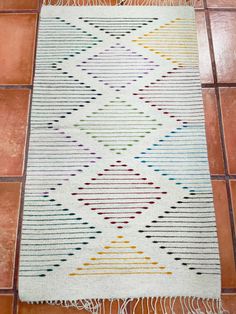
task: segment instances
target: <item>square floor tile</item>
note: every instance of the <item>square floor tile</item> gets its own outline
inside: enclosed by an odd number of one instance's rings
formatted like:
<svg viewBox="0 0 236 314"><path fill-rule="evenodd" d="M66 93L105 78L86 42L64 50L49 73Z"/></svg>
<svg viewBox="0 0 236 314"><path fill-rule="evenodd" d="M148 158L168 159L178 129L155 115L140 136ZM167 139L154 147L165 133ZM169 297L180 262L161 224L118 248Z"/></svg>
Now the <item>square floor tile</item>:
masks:
<svg viewBox="0 0 236 314"><path fill-rule="evenodd" d="M0 51L0 62L1 66L0 79L0 85L18 84L23 85L28 84L32 84L33 68L36 30L37 20L37 14L22 14L2 13L0 16L0 36L1 40Z"/></svg>
<svg viewBox="0 0 236 314"><path fill-rule="evenodd" d="M236 174L236 88L220 88L220 98L222 114L225 143L226 145L226 150L229 172L231 174Z"/></svg>
<svg viewBox="0 0 236 314"><path fill-rule="evenodd" d="M13 314L13 295L6 295L0 294L0 307L1 311L0 313L3 314Z"/></svg>
<svg viewBox="0 0 236 314"><path fill-rule="evenodd" d="M205 13L202 11L196 11L195 13L196 19L197 35L198 39L199 55L199 64L201 80L201 83L213 83L214 81L213 77L211 60L207 32L205 16Z"/></svg>
<svg viewBox="0 0 236 314"><path fill-rule="evenodd" d="M234 227L234 231L236 232L236 180L230 180L230 185L231 197L233 209Z"/></svg>
<svg viewBox="0 0 236 314"><path fill-rule="evenodd" d="M236 288L236 274L234 257L232 237L231 227L230 220L228 203L226 185L225 181L221 180L212 181L213 187L214 201L216 216L216 220L218 237L220 254L221 264L222 288Z"/></svg>
<svg viewBox="0 0 236 314"><path fill-rule="evenodd" d="M218 116L215 91L213 88L205 88L201 91L203 91L203 100L204 104L205 116L206 134L207 138L208 156L211 174L218 175L224 175L224 168L222 148L221 143L219 123Z"/></svg>
<svg viewBox="0 0 236 314"><path fill-rule="evenodd" d="M37 9L39 6L39 1L41 0L0 0L0 10L20 10Z"/></svg>
<svg viewBox="0 0 236 314"><path fill-rule="evenodd" d="M1 216L0 223L0 265L1 272L0 273L0 288L4 289L8 288L12 288L13 282L13 277L15 262L15 249L16 243L18 222L20 202L21 184L17 182L0 182L0 212Z"/></svg>
<svg viewBox="0 0 236 314"><path fill-rule="evenodd" d="M207 7L210 8L235 8L236 6L236 1L234 0L207 0Z"/></svg>
<svg viewBox="0 0 236 314"><path fill-rule="evenodd" d="M236 293L234 294L223 294L222 297L223 305L226 311L226 313L231 314L232 314L236 313Z"/></svg>
<svg viewBox="0 0 236 314"><path fill-rule="evenodd" d="M5 90L1 89L0 92L0 152L1 159L0 166L0 176L21 176L23 173L23 167L25 151L25 147L27 128L28 114L29 108L30 94L30 90L13 90L11 89Z"/></svg>
<svg viewBox="0 0 236 314"><path fill-rule="evenodd" d="M236 82L236 20L236 11L210 11L210 22L212 31L212 35L214 50L218 82L223 83L229 83Z"/></svg>

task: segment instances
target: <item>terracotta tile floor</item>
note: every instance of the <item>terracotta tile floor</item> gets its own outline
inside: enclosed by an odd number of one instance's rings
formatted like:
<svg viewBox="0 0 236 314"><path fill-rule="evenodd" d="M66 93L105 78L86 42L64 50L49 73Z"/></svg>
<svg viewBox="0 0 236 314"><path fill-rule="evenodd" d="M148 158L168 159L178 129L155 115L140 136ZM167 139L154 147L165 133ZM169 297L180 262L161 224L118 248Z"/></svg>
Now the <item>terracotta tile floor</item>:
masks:
<svg viewBox="0 0 236 314"><path fill-rule="evenodd" d="M1 216L0 227L0 254L1 258L0 287L0 314L74 314L78 312L73 309L67 309L46 305L31 305L19 302L17 298L17 280L19 245L19 229L22 212L22 203L21 186L24 186L25 174L24 162L27 155L28 129L28 116L30 104L34 66L35 46L38 23L37 22L40 6L38 0L0 0L0 62L1 66L0 79L0 212ZM210 167L212 177L222 268L222 296L225 308L229 310L231 314L236 313L236 290L235 251L233 244L235 244L236 212L236 87L236 0L199 0L196 4L196 16L200 54L200 65L206 121L206 127ZM118 313L114 305L113 310L114 314ZM109 304L105 305L109 310Z"/></svg>

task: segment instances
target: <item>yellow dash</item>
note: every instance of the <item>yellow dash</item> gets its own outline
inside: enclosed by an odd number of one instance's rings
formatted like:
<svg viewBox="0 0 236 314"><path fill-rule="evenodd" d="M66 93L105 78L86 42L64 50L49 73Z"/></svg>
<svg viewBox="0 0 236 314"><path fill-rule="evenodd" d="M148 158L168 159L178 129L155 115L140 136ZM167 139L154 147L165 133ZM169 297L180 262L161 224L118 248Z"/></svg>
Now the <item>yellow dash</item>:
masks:
<svg viewBox="0 0 236 314"><path fill-rule="evenodd" d="M117 236L117 238L125 238L122 236Z"/></svg>
<svg viewBox="0 0 236 314"><path fill-rule="evenodd" d="M82 265L89 266L110 265L155 265L159 264L156 262L152 262L154 263L150 262L118 262L120 263L116 262L115 263L113 262L101 263L97 262L99 263L86 263L86 265L84 264Z"/></svg>
<svg viewBox="0 0 236 314"><path fill-rule="evenodd" d="M107 273L109 272L105 272L103 273L73 273L68 275L71 276L80 276L87 275L85 276L90 275L136 275L140 274L141 275L151 274L155 274L164 275L162 274L168 275L172 275L172 272L119 272L121 273L116 272L112 273L114 272Z"/></svg>
<svg viewBox="0 0 236 314"><path fill-rule="evenodd" d="M130 248L136 248L136 246L108 246L103 248L112 248L116 249L117 247L117 249Z"/></svg>
<svg viewBox="0 0 236 314"><path fill-rule="evenodd" d="M103 257L105 258L92 258L89 260L144 260L142 259L146 260L150 260L152 258L148 257L139 257L141 258L135 257L131 257L133 258L129 257L129 258L127 257L111 258L107 258Z"/></svg>
<svg viewBox="0 0 236 314"><path fill-rule="evenodd" d="M158 269L155 267L134 267L130 268L126 267L90 267L89 269L83 268L75 268L78 270L87 270L85 271L90 270L132 270L141 269L139 270L146 269Z"/></svg>
<svg viewBox="0 0 236 314"><path fill-rule="evenodd" d="M98 252L96 253L100 255L107 254L119 254L117 255L122 254L143 254L143 252L142 251L138 251L136 252Z"/></svg>

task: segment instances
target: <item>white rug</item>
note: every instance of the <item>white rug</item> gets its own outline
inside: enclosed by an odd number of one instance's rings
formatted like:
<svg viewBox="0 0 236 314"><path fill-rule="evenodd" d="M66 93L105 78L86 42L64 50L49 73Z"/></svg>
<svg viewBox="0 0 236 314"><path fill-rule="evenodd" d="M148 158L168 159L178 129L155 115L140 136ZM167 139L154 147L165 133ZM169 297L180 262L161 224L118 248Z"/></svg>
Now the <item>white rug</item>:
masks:
<svg viewBox="0 0 236 314"><path fill-rule="evenodd" d="M197 43L193 7L87 7L43 6L41 14L31 120L31 130L21 247L19 293L22 301L37 302L69 301L75 305L77 300L95 300L98 307L102 299L118 299L166 297L191 297L210 299L209 306L213 314L212 303L219 314L220 282L220 268L212 192L208 166L201 87L199 77Z"/></svg>

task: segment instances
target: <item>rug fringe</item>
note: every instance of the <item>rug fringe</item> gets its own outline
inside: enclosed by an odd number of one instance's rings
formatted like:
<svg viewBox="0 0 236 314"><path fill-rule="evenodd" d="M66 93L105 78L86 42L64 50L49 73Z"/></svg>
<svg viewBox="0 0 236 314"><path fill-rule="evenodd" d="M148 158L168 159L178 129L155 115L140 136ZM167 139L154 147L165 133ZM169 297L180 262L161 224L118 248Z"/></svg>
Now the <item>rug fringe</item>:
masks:
<svg viewBox="0 0 236 314"><path fill-rule="evenodd" d="M43 0L43 5L46 6L106 6L104 5L111 6L112 4L112 0Z"/></svg>
<svg viewBox="0 0 236 314"><path fill-rule="evenodd" d="M142 6L192 6L196 5L199 1L200 0L117 0L117 4L113 4L112 0L43 0L43 5L54 6L109 6L114 5L119 6L123 5Z"/></svg>
<svg viewBox="0 0 236 314"><path fill-rule="evenodd" d="M230 314L230 312L224 309L222 303L221 299L202 298L194 297L182 297L151 297L147 298L145 297L134 299L130 298L124 299L89 299L66 301L47 301L27 302L31 304L47 304L61 306L68 308L72 307L81 310L85 310L92 314L110 314L114 313L114 308L118 314L128 314L127 306L132 302L132 306L129 313L134 314L138 313L145 314L174 314L178 313L185 314ZM108 304L105 302L107 301L111 302Z"/></svg>
<svg viewBox="0 0 236 314"><path fill-rule="evenodd" d="M197 0L156 0L118 0L118 5L122 5L141 6L193 6L199 1Z"/></svg>

